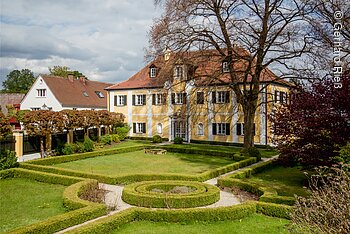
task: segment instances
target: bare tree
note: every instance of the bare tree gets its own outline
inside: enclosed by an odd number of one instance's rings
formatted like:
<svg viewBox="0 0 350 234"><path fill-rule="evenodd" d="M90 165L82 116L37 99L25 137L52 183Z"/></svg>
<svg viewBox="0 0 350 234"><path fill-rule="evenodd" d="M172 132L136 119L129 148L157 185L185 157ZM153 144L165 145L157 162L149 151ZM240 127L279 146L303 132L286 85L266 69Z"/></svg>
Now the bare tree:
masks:
<svg viewBox="0 0 350 234"><path fill-rule="evenodd" d="M244 115L244 147L250 147L254 145L253 132L254 117L259 103L258 96L262 89L261 84L268 65L277 65L288 68L288 61L301 56L304 53L309 51L308 36L303 24L305 14L308 14L310 10L306 4L298 0L163 0L156 0L155 4L165 9L163 15L155 21L150 33L150 53L158 55L169 49L180 55L187 51L203 51L203 53L193 53L203 60L210 59L214 56L216 61L227 61L229 70L228 74L229 86L234 92L237 102L242 108ZM206 72L207 84L214 83L208 79L214 79L218 82L223 82L223 72L219 69ZM204 52L209 50L216 51L209 56ZM276 81L283 77L275 77Z"/></svg>

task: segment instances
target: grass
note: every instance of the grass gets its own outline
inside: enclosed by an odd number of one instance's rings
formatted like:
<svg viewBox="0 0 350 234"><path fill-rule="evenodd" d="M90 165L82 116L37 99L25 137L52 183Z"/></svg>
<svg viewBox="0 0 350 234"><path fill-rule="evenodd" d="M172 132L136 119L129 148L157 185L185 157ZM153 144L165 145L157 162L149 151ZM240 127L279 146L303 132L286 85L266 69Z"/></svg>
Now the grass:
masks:
<svg viewBox="0 0 350 234"><path fill-rule="evenodd" d="M144 151L136 151L134 152L124 153L97 157L53 165L56 167L81 171L90 173L103 174L113 176L124 174L141 173L174 173L195 174L226 165L235 162L228 158L208 156L203 155L176 153L169 152L164 155L159 155L145 154Z"/></svg>
<svg viewBox="0 0 350 234"><path fill-rule="evenodd" d="M149 145L153 143L151 141L141 140L131 140L127 139L123 141L122 141L119 143L114 143L111 145L105 145L102 149L118 148L123 147L130 147L134 146Z"/></svg>
<svg viewBox="0 0 350 234"><path fill-rule="evenodd" d="M63 205L63 201L62 197L65 186L43 183L32 180L20 178L15 178L13 179L4 179L0 180L0 232L4 232L23 226L34 223L65 212Z"/></svg>
<svg viewBox="0 0 350 234"><path fill-rule="evenodd" d="M198 144L194 144L190 143L192 144L173 144L169 147L182 148L199 149L203 150L203 149L220 151L223 152L227 152L240 153L240 151L242 148L243 147L230 146L214 145ZM278 151L274 149L260 149L259 147L258 151L259 150L263 158L264 157L271 157L278 154Z"/></svg>
<svg viewBox="0 0 350 234"><path fill-rule="evenodd" d="M169 233L176 234L176 233L183 234L183 233L190 234L224 234L228 233L233 234L244 234L242 233L257 234L265 233L274 234L278 234L289 233L285 227L289 222L288 220L270 217L259 214L255 214L237 221L229 221L211 222L207 223L203 222L199 222L187 224L142 221L133 222L123 226L112 233L116 234L120 233L127 234L132 234L136 233L141 234L165 234Z"/></svg>
<svg viewBox="0 0 350 234"><path fill-rule="evenodd" d="M276 166L254 175L249 178L243 179L258 185L265 187L271 187L275 189L280 196L294 196L294 194L301 196L307 196L309 193L307 189L303 187L304 183L307 178L301 170L301 167L288 167Z"/></svg>

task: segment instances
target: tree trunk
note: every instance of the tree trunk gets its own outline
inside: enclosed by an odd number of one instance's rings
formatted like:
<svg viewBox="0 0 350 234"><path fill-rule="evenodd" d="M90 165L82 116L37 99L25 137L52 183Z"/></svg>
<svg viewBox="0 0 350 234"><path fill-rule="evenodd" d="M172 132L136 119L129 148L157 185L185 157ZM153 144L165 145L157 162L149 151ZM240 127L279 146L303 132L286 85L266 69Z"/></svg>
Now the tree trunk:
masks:
<svg viewBox="0 0 350 234"><path fill-rule="evenodd" d="M40 146L41 154L41 158L44 158L44 153L45 151L44 144L45 146L44 141L44 137L41 136L40 139Z"/></svg>
<svg viewBox="0 0 350 234"><path fill-rule="evenodd" d="M51 134L47 134L46 137L46 151L49 152L51 151L52 145L52 135Z"/></svg>
<svg viewBox="0 0 350 234"><path fill-rule="evenodd" d="M69 144L73 143L73 134L74 136L73 130L68 130L67 135L67 143Z"/></svg>
<svg viewBox="0 0 350 234"><path fill-rule="evenodd" d="M254 121L256 109L256 101L248 101L250 102L243 106L244 118L244 148L254 147Z"/></svg>

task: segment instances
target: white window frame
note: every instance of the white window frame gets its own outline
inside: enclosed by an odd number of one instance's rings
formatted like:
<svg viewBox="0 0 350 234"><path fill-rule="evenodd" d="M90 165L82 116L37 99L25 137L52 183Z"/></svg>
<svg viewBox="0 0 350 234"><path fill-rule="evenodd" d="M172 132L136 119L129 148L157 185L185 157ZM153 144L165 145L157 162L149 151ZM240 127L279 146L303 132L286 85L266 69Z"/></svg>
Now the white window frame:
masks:
<svg viewBox="0 0 350 234"><path fill-rule="evenodd" d="M117 95L117 106L125 106L126 104L126 95Z"/></svg>
<svg viewBox="0 0 350 234"><path fill-rule="evenodd" d="M158 122L157 127L156 131L157 129L157 134L161 134L160 135L162 134L163 127L161 123L159 123Z"/></svg>
<svg viewBox="0 0 350 234"><path fill-rule="evenodd" d="M137 106L141 106L145 104L143 99L143 95L135 95L135 105Z"/></svg>
<svg viewBox="0 0 350 234"><path fill-rule="evenodd" d="M152 77L152 78L156 77L157 72L157 68L155 67L151 67L150 70L150 77Z"/></svg>
<svg viewBox="0 0 350 234"><path fill-rule="evenodd" d="M139 134L143 134L144 132L144 128L143 130L144 123L136 123L136 133Z"/></svg>
<svg viewBox="0 0 350 234"><path fill-rule="evenodd" d="M183 67L181 66L176 66L175 69L175 77L180 78L184 77L183 76Z"/></svg>
<svg viewBox="0 0 350 234"><path fill-rule="evenodd" d="M226 123L217 123L216 128L216 134L219 135L226 135Z"/></svg>
<svg viewBox="0 0 350 234"><path fill-rule="evenodd" d="M217 91L216 94L216 103L226 103L226 91Z"/></svg>
<svg viewBox="0 0 350 234"><path fill-rule="evenodd" d="M229 66L227 61L224 61L222 64L222 68L223 72L229 72Z"/></svg>
<svg viewBox="0 0 350 234"><path fill-rule="evenodd" d="M175 93L175 104L184 104L184 96L186 96L182 94L184 93Z"/></svg>
<svg viewBox="0 0 350 234"><path fill-rule="evenodd" d="M163 94L162 93L158 93L156 94L155 95L155 105L162 105L163 103Z"/></svg>
<svg viewBox="0 0 350 234"><path fill-rule="evenodd" d="M197 126L197 135L199 136L203 136L204 134L204 127L203 123L199 123Z"/></svg>
<svg viewBox="0 0 350 234"><path fill-rule="evenodd" d="M46 89L37 89L37 97L46 97Z"/></svg>

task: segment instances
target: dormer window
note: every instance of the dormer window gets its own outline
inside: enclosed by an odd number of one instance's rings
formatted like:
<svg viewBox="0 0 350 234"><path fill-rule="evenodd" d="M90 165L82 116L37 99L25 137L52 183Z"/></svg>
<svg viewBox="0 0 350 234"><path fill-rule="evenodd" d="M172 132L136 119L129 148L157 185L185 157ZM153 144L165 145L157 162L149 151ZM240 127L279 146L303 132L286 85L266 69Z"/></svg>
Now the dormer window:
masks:
<svg viewBox="0 0 350 234"><path fill-rule="evenodd" d="M100 91L95 91L96 95L100 98L104 98L104 96L102 92Z"/></svg>
<svg viewBox="0 0 350 234"><path fill-rule="evenodd" d="M183 76L183 67L181 66L176 66L175 69L175 77L180 78L184 77Z"/></svg>
<svg viewBox="0 0 350 234"><path fill-rule="evenodd" d="M227 61L224 61L222 64L222 71L225 72L229 72L229 65Z"/></svg>
<svg viewBox="0 0 350 234"><path fill-rule="evenodd" d="M155 67L151 67L150 70L150 77L152 78L156 77L157 72L157 68Z"/></svg>
<svg viewBox="0 0 350 234"><path fill-rule="evenodd" d="M88 93L85 91L83 91L83 96L88 97L89 97Z"/></svg>

